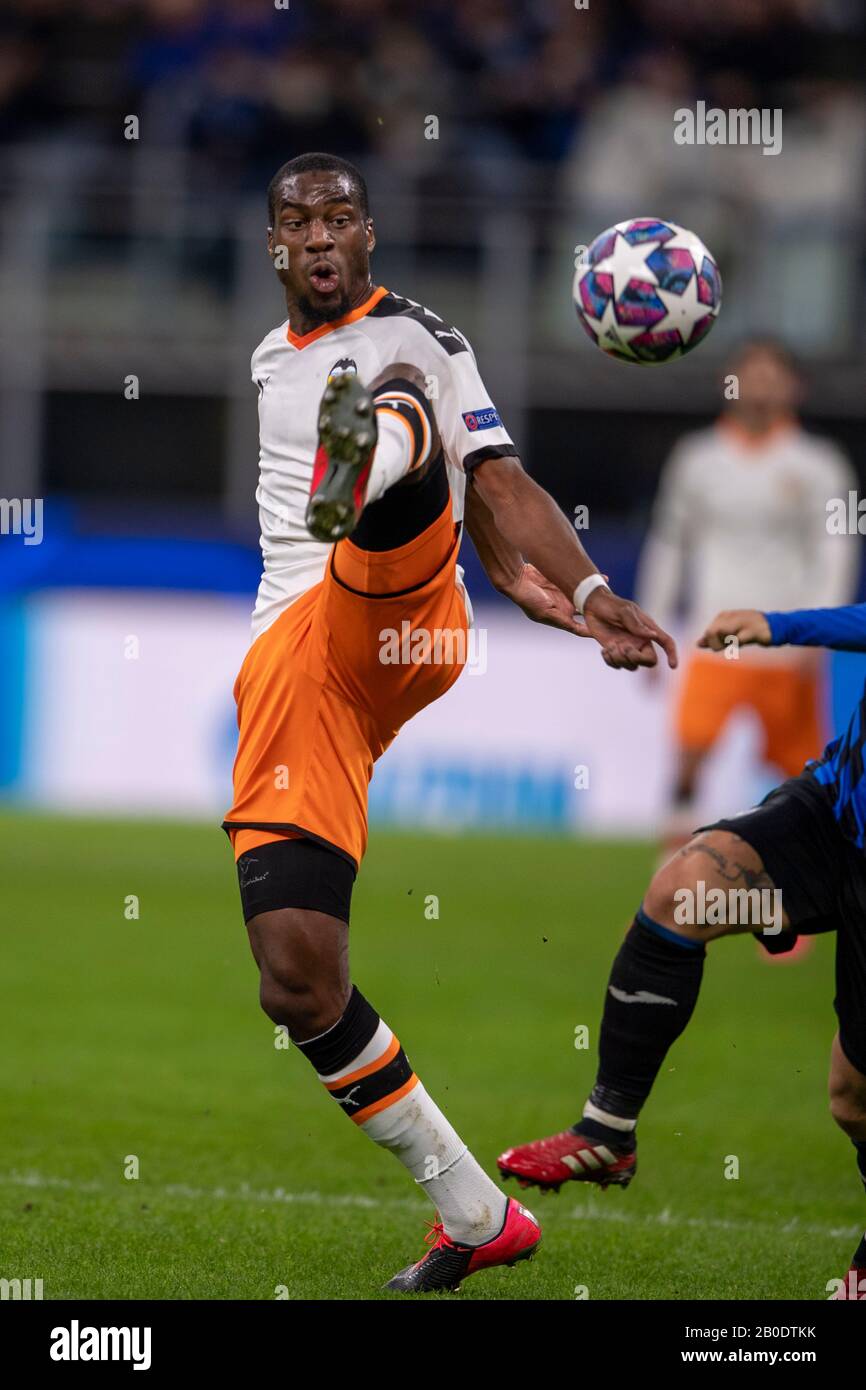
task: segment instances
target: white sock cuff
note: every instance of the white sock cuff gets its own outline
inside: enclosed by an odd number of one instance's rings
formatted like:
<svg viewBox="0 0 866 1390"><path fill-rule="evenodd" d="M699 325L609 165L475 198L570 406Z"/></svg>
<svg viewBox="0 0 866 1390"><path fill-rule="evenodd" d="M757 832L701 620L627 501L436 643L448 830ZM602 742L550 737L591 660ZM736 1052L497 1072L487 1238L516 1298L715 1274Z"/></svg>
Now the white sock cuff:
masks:
<svg viewBox="0 0 866 1390"><path fill-rule="evenodd" d="M592 1120L623 1132L632 1132L636 1128L637 1120L632 1118L621 1117L602 1110L588 1100L583 1108L583 1117Z"/></svg>
<svg viewBox="0 0 866 1390"><path fill-rule="evenodd" d="M455 1134L456 1150L446 1161L440 1154L435 1155L437 1167L436 1172L432 1173L427 1177L416 1177L416 1182L423 1187L429 1182L443 1177L453 1169L469 1152L468 1147Z"/></svg>
<svg viewBox="0 0 866 1390"><path fill-rule="evenodd" d="M376 501L394 484L407 474L411 466L413 454L413 438L407 425L396 415L379 412L377 417L378 425L378 439L366 491L366 503Z"/></svg>

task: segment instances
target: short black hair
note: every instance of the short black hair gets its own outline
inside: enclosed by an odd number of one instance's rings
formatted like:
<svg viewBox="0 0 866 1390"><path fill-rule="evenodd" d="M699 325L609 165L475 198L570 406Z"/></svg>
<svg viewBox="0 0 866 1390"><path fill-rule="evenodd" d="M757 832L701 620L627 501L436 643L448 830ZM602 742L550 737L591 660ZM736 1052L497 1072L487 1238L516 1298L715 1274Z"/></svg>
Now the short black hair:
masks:
<svg viewBox="0 0 866 1390"><path fill-rule="evenodd" d="M302 173L317 171L341 173L349 177L364 220L369 217L369 205L366 181L357 167L348 161L338 156L322 152L310 152L298 156L281 166L271 180L268 189L268 205L269 225L273 227L276 214L276 201L281 185L286 179Z"/></svg>
<svg viewBox="0 0 866 1390"><path fill-rule="evenodd" d="M794 376L802 377L803 371L795 353L785 341L771 333L757 333L740 340L729 354L729 362L733 364L753 355L764 354L771 356Z"/></svg>

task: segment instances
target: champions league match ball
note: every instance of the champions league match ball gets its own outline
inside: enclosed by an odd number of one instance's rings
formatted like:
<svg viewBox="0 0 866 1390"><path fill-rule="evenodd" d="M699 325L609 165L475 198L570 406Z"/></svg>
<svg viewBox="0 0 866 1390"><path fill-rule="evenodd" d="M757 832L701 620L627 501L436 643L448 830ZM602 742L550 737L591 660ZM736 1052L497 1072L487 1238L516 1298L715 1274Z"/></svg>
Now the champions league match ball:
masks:
<svg viewBox="0 0 866 1390"><path fill-rule="evenodd" d="M684 356L706 337L718 315L721 302L721 278L715 260L697 236L674 223L652 218L637 218L617 224L600 234L586 250L579 248L573 285L574 304L580 321L590 338L602 351L621 360L644 365L656 365Z"/></svg>

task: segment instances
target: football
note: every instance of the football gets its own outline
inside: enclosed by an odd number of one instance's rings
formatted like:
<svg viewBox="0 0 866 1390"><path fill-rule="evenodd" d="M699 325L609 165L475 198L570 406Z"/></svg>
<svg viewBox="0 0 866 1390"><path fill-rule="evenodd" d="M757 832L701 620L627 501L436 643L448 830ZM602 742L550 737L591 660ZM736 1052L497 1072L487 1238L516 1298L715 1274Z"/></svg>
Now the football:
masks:
<svg viewBox="0 0 866 1390"><path fill-rule="evenodd" d="M638 218L618 223L600 234L587 249L577 248L572 296L579 320L594 343L607 354L636 364L657 365L685 355L705 338L718 315L721 302L721 277L715 260L698 236L674 223L654 218Z"/></svg>

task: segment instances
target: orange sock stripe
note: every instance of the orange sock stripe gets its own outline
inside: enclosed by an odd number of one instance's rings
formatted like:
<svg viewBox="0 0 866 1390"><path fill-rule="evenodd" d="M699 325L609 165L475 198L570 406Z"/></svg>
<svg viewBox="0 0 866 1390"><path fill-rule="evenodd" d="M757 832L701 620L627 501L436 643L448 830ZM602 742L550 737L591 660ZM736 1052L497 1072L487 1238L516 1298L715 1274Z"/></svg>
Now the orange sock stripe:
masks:
<svg viewBox="0 0 866 1390"><path fill-rule="evenodd" d="M376 406L377 412L381 411L392 414L403 420L412 435L413 447L413 457L412 468L428 457L430 446L430 426L424 409L415 397L409 394L398 391L387 391L382 399L389 401L395 400L404 402L415 410L421 422L422 428L422 447L419 455L416 459L414 452L414 433L408 420L397 411L391 409L386 405Z"/></svg>
<svg viewBox="0 0 866 1390"><path fill-rule="evenodd" d="M400 1048L400 1042L396 1036L392 1036L391 1042L380 1057L351 1073L325 1085L330 1092L338 1091L376 1072L393 1060Z"/></svg>
<svg viewBox="0 0 866 1390"><path fill-rule="evenodd" d="M419 1078L413 1073L409 1079L397 1090L389 1095L378 1100L351 1117L354 1123L361 1124L375 1115L394 1104L408 1094L418 1084Z"/></svg>

